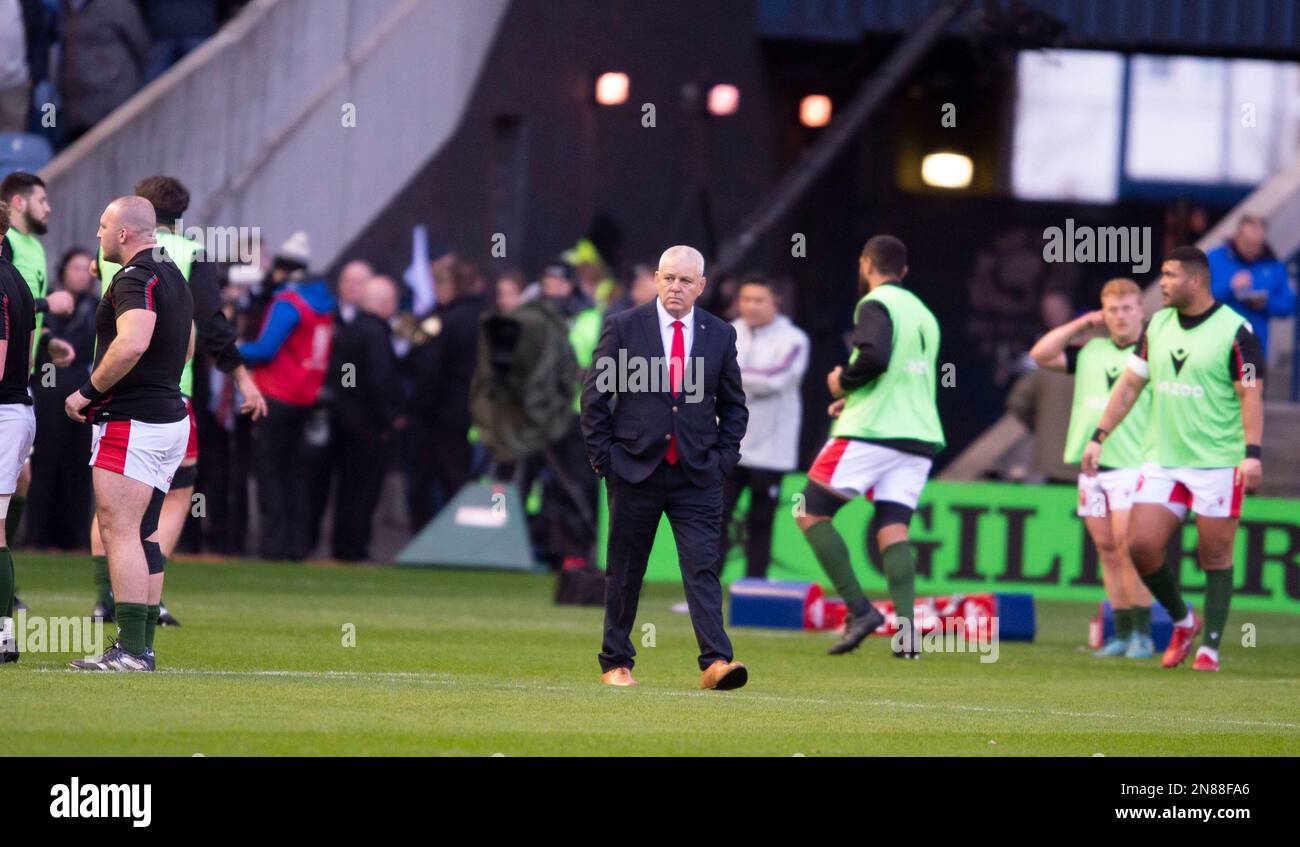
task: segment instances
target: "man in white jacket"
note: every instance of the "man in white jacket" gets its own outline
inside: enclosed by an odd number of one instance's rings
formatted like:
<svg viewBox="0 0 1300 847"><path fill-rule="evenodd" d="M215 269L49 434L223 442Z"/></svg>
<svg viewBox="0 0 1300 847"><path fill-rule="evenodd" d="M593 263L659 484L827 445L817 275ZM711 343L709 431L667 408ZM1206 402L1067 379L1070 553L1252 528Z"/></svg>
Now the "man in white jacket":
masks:
<svg viewBox="0 0 1300 847"><path fill-rule="evenodd" d="M783 474L797 468L801 414L800 386L808 364L809 344L806 334L778 311L778 298L772 285L763 275L753 274L744 277L738 294L740 317L731 323L737 330L737 353L750 417L747 432L741 443L741 460L725 481L723 534L719 549L724 564L730 545L731 516L743 491L747 487L751 493L745 532L748 578L765 578L770 560L772 525Z"/></svg>

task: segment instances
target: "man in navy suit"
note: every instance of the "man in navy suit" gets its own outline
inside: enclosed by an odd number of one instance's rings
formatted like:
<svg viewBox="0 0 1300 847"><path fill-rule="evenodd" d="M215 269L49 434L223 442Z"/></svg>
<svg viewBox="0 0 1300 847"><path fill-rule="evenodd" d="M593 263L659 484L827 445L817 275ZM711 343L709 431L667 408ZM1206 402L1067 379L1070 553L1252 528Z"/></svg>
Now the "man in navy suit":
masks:
<svg viewBox="0 0 1300 847"><path fill-rule="evenodd" d="M706 284L703 255L689 246L673 246L663 253L656 274L657 299L651 303L612 315L606 321L583 386L581 425L593 471L607 481L609 516L604 637L600 660L603 683L616 686L636 686L630 672L635 654L630 637L647 562L662 514L667 514L674 535L690 614L700 650L701 688L726 690L744 686L748 675L744 665L734 661L732 646L724 630L717 549L722 517L723 481L740 459L739 446L749 418L736 353L736 331L730 324L693 306Z"/></svg>

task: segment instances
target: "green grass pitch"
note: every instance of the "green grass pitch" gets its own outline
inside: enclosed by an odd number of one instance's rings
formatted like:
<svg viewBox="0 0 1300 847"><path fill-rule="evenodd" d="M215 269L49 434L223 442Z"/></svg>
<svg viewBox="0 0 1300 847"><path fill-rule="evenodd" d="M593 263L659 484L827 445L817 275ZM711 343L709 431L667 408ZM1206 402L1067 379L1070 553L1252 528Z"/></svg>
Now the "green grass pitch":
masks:
<svg viewBox="0 0 1300 847"><path fill-rule="evenodd" d="M736 692L700 692L689 618L670 609L682 596L679 585L647 585L637 625L654 624L655 647L638 647L637 690L610 689L597 684L601 610L553 606L550 577L492 573L182 561L170 564L166 600L185 626L158 633L159 674L99 675L63 671L70 654L26 654L19 665L0 666L0 695L6 723L4 753L20 755L810 755L1300 755L1300 617L1234 611L1219 675L1161 670L1157 661L1093 660L1082 646L1091 605L1040 602L1038 641L1002 644L999 662L981 665L976 654L927 655L919 662L893 661L882 638L845 657L826 656L831 634L733 628L737 657L751 666L750 685ZM36 616L86 615L93 600L88 557L18 554L19 591ZM1239 631L1244 623L1255 624L1258 647L1241 647ZM355 625L355 647L343 646L347 624Z"/></svg>

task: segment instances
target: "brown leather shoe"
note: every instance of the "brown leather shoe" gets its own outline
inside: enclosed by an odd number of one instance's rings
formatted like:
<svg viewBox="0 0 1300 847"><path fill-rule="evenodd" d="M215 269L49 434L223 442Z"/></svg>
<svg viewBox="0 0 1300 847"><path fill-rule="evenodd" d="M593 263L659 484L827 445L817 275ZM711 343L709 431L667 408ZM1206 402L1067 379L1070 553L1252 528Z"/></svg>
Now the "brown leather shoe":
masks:
<svg viewBox="0 0 1300 847"><path fill-rule="evenodd" d="M735 661L729 662L722 660L717 660L707 669L702 672L700 684L701 689L729 690L739 688L746 684L748 677L746 665Z"/></svg>
<svg viewBox="0 0 1300 847"><path fill-rule="evenodd" d="M603 673L601 679L602 684L618 687L633 687L638 685L631 675L629 668L618 667Z"/></svg>

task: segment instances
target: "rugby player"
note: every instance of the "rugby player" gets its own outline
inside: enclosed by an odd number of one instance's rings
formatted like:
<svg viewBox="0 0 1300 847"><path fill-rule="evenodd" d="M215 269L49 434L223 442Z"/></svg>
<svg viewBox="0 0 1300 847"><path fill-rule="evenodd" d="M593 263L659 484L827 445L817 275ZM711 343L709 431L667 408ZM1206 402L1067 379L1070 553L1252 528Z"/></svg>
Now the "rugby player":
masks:
<svg viewBox="0 0 1300 847"><path fill-rule="evenodd" d="M1192 666L1194 670L1219 671L1219 646L1227 620L1233 585L1233 545L1244 493L1256 490L1262 478L1261 445L1263 430L1263 356L1248 321L1212 297L1207 256L1194 246L1175 248L1162 264L1159 284L1165 306L1148 323L1081 458L1084 474L1098 475L1104 448L1149 382L1152 392L1149 435L1130 520L1128 550L1145 584L1174 620L1173 634L1161 663L1171 669L1185 660L1203 627L1206 634ZM1182 599L1174 570L1165 561L1166 544L1190 510L1196 513L1198 562L1205 574L1204 622Z"/></svg>
<svg viewBox="0 0 1300 847"><path fill-rule="evenodd" d="M0 181L0 201L7 204L9 211L9 226L0 238L0 256L8 260L28 287L33 300L36 317L35 331L30 334L33 345L46 336L43 330L44 314L70 315L76 302L70 293L62 291L48 292L47 259L40 237L47 232L51 208L43 180L37 175L16 170ZM8 533L11 538L17 536L31 477L29 455L24 456L9 508ZM35 367L36 349L32 346L28 365L29 371ZM20 608L26 607L15 598L15 604Z"/></svg>
<svg viewBox="0 0 1300 847"><path fill-rule="evenodd" d="M921 300L901 284L908 271L906 246L894 236L877 235L866 242L859 259L859 293L863 295L856 308L849 367L836 367L826 379L833 398L831 436L809 471L804 493L805 513L796 519L818 560L850 610L843 637L828 652L846 654L884 622L884 617L867 599L853 573L848 548L831 520L840 507L858 495L875 503L872 523L900 630L893 654L900 658L920 658L913 622L917 550L909 539L909 524L934 459L945 443L936 405L936 367L940 336L937 320Z"/></svg>
<svg viewBox="0 0 1300 847"><path fill-rule="evenodd" d="M204 254L202 245L175 231L190 202L189 190L178 179L168 176L151 176L136 185L135 194L151 201L158 221L156 238L190 285L193 300L197 343L211 355L218 370L230 374L242 396L241 412L250 413L254 421L266 413L266 403L238 351L236 334L222 311L214 259ZM191 500L196 479L199 445L192 401L193 385L192 360L188 360L182 373L180 389L184 397L190 424L190 434L184 458L164 501L159 521L160 546L165 557L171 556L178 542L192 505ZM114 604L107 563L97 523L93 518L90 535L92 562L97 598L91 617L109 622L113 620ZM105 290L121 266L105 258L102 247L92 268ZM179 622L159 600L159 622L160 626L180 626Z"/></svg>
<svg viewBox="0 0 1300 847"><path fill-rule="evenodd" d="M28 386L33 335L36 323L36 306L28 285L9 260L0 255L0 664L15 662L20 658L12 619L14 611L14 571L12 555L8 547L7 518L21 472L34 442L36 427L32 398ZM57 365L65 366L73 360L72 347L65 342L51 339L49 350ZM10 222L10 209L0 200L0 239L4 238Z"/></svg>
<svg viewBox="0 0 1300 847"><path fill-rule="evenodd" d="M79 670L147 672L155 669L153 642L164 578L165 559L159 544L158 522L163 500L183 458L189 437L188 413L179 388L183 368L193 349L193 299L183 275L156 240L156 215L150 201L132 195L113 200L100 218L99 237L105 259L125 265L113 277L96 312L96 365L85 385L67 397L65 408L71 419L93 423L91 462L97 514L112 581L118 637L113 646L98 658L75 660L69 666Z"/></svg>
<svg viewBox="0 0 1300 847"><path fill-rule="evenodd" d="M1151 392L1141 392L1130 413L1105 444L1097 475L1080 474L1078 512L1098 551L1106 594L1111 604L1116 634L1092 654L1097 657L1151 658L1155 651L1150 635L1152 598L1137 574L1127 550L1128 521L1148 429ZM1074 396L1063 461L1078 463L1108 401L1109 395L1134 350L1142 328L1141 290L1132 279L1118 278L1108 281L1101 291L1102 308L1047 332L1030 350L1030 356L1043 368L1068 372L1075 375ZM1067 346L1073 339L1104 325L1107 335L1093 338L1081 346Z"/></svg>

